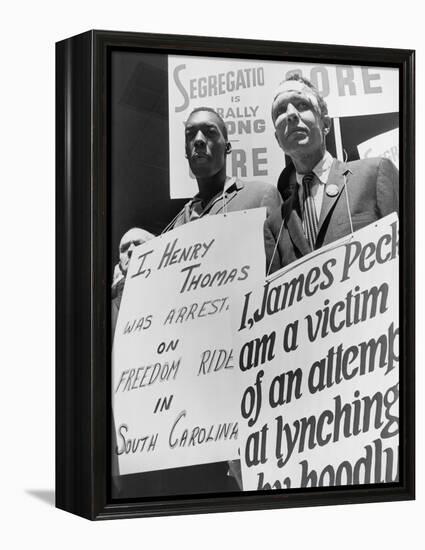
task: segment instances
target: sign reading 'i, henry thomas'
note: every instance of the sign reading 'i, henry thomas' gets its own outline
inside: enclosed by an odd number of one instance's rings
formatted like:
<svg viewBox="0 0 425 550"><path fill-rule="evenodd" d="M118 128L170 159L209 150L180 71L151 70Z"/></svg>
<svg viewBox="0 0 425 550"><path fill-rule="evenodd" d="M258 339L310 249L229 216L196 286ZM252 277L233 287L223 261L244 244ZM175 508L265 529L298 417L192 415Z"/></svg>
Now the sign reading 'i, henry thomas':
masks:
<svg viewBox="0 0 425 550"><path fill-rule="evenodd" d="M235 459L238 455L238 427L241 377L235 362L229 310L232 304L232 294L246 291L264 279L265 261L262 226L265 218L265 207L252 210L205 217L150 240L134 250L128 272L115 333L112 358L112 395L116 442L114 451L118 458L120 475Z"/></svg>

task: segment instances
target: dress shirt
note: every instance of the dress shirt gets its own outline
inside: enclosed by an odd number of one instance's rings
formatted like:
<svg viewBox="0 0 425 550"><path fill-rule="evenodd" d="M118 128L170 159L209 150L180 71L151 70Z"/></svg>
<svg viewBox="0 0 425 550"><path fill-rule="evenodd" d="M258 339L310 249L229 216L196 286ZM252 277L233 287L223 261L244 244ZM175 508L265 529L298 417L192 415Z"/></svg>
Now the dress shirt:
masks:
<svg viewBox="0 0 425 550"><path fill-rule="evenodd" d="M312 171L314 175L314 179L311 188L311 194L314 200L315 208L318 221L320 218L321 209L323 201L323 198L331 167L333 162L333 158L327 150L321 160L316 164ZM304 174L300 174L296 173L296 177L298 185L298 189L300 205L304 205L303 187L302 182Z"/></svg>

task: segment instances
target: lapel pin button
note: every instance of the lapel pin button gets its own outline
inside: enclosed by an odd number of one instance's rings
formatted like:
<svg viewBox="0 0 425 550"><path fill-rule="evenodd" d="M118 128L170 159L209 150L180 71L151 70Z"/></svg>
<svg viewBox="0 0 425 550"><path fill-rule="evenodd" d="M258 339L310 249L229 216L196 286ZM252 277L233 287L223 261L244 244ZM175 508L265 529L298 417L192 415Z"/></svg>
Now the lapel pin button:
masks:
<svg viewBox="0 0 425 550"><path fill-rule="evenodd" d="M338 193L339 191L337 185L333 184L331 184L326 186L326 194L330 197L335 197Z"/></svg>

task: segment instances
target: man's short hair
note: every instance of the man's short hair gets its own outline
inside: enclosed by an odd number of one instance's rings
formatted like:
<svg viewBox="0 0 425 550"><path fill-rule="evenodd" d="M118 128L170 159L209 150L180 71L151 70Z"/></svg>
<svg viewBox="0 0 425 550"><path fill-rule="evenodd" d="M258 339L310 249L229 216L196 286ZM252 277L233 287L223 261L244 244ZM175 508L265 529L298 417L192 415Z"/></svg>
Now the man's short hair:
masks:
<svg viewBox="0 0 425 550"><path fill-rule="evenodd" d="M315 96L317 100L319 107L321 116L323 117L328 115L328 108L326 102L321 95L317 88L313 85L311 81L298 73L294 73L280 82L280 85L288 81L297 81L301 82L306 86L311 89L312 92Z"/></svg>
<svg viewBox="0 0 425 550"><path fill-rule="evenodd" d="M205 111L210 112L214 114L218 120L225 140L227 141L228 139L228 134L226 125L223 119L213 108L209 107L202 106L200 107L194 108L189 115L187 119L188 120L194 113L199 112Z"/></svg>

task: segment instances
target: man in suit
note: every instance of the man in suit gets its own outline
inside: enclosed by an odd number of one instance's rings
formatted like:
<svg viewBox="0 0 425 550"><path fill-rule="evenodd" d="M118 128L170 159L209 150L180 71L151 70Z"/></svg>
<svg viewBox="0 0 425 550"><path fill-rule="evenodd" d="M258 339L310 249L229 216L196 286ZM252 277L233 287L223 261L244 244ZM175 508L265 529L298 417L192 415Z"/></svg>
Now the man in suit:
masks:
<svg viewBox="0 0 425 550"><path fill-rule="evenodd" d="M276 187L268 183L256 182L244 182L226 175L226 158L231 152L231 145L228 139L227 129L223 120L212 108L202 107L193 110L189 116L185 126L185 152L191 170L197 181L199 192L190 200L165 229L165 232L206 215L220 214L264 206L270 211L281 204L281 199Z"/></svg>
<svg viewBox="0 0 425 550"><path fill-rule="evenodd" d="M333 158L326 149L326 136L329 131L331 122L324 99L308 80L295 74L281 83L276 92L272 106L272 116L277 141L284 152L292 160L279 177L278 188L285 200L283 205L267 218L264 229L267 264L267 272L271 273L307 254L356 230L361 228L394 211L398 212L398 172L390 160L383 158L366 159L345 163Z"/></svg>

